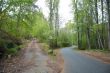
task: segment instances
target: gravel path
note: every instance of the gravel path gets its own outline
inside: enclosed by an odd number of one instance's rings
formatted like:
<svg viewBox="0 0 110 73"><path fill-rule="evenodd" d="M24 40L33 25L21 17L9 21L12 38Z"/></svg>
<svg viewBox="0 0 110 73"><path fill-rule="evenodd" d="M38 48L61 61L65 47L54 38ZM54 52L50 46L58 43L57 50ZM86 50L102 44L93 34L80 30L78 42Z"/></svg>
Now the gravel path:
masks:
<svg viewBox="0 0 110 73"><path fill-rule="evenodd" d="M25 49L27 49L24 56L24 60L28 63L26 64L30 64L33 65L29 68L25 69L22 73L53 73L53 71L50 67L49 68L47 64L48 56L47 56L44 54L43 53L38 45L34 39L31 43L29 43L28 47Z"/></svg>
<svg viewBox="0 0 110 73"><path fill-rule="evenodd" d="M28 41L25 43L24 44L24 48L20 49L22 50L18 52L18 54L12 57L5 59L5 58L1 60L0 61L0 73L61 73L62 69L63 68L59 66L63 66L62 59L60 55L56 56L56 59L55 60L53 59L43 51L42 50L41 43L36 43L38 42L34 39L30 41Z"/></svg>

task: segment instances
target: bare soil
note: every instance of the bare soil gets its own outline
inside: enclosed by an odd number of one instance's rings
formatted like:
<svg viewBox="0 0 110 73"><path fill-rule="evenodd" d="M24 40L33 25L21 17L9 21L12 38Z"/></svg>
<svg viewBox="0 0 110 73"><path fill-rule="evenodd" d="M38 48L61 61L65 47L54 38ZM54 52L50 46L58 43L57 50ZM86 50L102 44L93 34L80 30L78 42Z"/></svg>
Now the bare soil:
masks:
<svg viewBox="0 0 110 73"><path fill-rule="evenodd" d="M64 61L60 52L60 49L58 49L54 50L55 57L54 55L53 59L53 63L51 62L50 64L48 60L48 63L49 67L52 67L50 68L55 69L53 70L57 72L55 73L63 73L64 65ZM52 58L52 57L51 56L51 58Z"/></svg>
<svg viewBox="0 0 110 73"><path fill-rule="evenodd" d="M88 50L84 51L80 51L83 53L92 57L99 59L99 60L105 62L103 63L107 63L110 64L110 53L108 52L95 51L89 50L91 51L86 51Z"/></svg>

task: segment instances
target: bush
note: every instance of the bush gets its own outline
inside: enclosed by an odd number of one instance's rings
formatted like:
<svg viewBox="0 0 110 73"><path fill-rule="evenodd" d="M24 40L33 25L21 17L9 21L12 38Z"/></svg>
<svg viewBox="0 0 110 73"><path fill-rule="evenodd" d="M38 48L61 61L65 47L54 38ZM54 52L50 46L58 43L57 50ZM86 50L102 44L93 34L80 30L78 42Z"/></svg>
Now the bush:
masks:
<svg viewBox="0 0 110 73"><path fill-rule="evenodd" d="M18 49L19 51L22 46L19 46L11 41L12 40L1 39L0 37L0 57L2 58L4 56L11 55L15 55L18 51Z"/></svg>
<svg viewBox="0 0 110 73"><path fill-rule="evenodd" d="M9 48L11 49L6 49L6 55L15 55L17 53L18 49L16 48Z"/></svg>
<svg viewBox="0 0 110 73"><path fill-rule="evenodd" d="M47 51L49 52L47 53L52 55L53 54L53 50L51 49L50 49Z"/></svg>

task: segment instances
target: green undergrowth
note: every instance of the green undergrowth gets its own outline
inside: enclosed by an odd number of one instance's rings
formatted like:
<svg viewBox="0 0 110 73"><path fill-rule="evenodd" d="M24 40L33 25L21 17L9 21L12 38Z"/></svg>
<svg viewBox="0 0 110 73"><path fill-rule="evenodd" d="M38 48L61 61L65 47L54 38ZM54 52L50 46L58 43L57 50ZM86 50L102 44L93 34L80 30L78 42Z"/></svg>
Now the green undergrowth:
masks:
<svg viewBox="0 0 110 73"><path fill-rule="evenodd" d="M16 55L23 46L22 44L14 43L12 40L0 39L0 58L10 55L12 56Z"/></svg>
<svg viewBox="0 0 110 73"><path fill-rule="evenodd" d="M85 49L88 51L99 52L106 53L110 53L110 50L104 49Z"/></svg>
<svg viewBox="0 0 110 73"><path fill-rule="evenodd" d="M56 59L56 55L53 49L48 47L50 46L49 45L45 43L41 43L40 46L41 44L41 48L44 52L45 53L51 58L52 62L55 62Z"/></svg>
<svg viewBox="0 0 110 73"><path fill-rule="evenodd" d="M110 53L110 50L106 49L91 49L83 48L85 49L79 48L76 49L75 47L76 50L80 50L93 52L99 52L106 53Z"/></svg>
<svg viewBox="0 0 110 73"><path fill-rule="evenodd" d="M49 45L45 43L41 43L42 50L46 53L51 56L55 56L54 49L49 47Z"/></svg>
<svg viewBox="0 0 110 73"><path fill-rule="evenodd" d="M9 55L13 56L17 54L18 52L18 50L19 52L22 47L23 49L23 45L19 45L18 47L17 45L11 48L7 48L5 54L5 55Z"/></svg>

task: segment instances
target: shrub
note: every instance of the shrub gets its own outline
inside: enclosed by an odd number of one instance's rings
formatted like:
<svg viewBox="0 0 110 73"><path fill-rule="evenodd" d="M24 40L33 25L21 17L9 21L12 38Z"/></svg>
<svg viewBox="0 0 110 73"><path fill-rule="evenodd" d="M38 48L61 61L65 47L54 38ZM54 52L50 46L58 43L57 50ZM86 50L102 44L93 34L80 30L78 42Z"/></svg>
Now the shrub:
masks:
<svg viewBox="0 0 110 73"><path fill-rule="evenodd" d="M8 48L10 49L6 49L6 53L4 54L9 55L15 55L17 53L18 49L19 48Z"/></svg>

